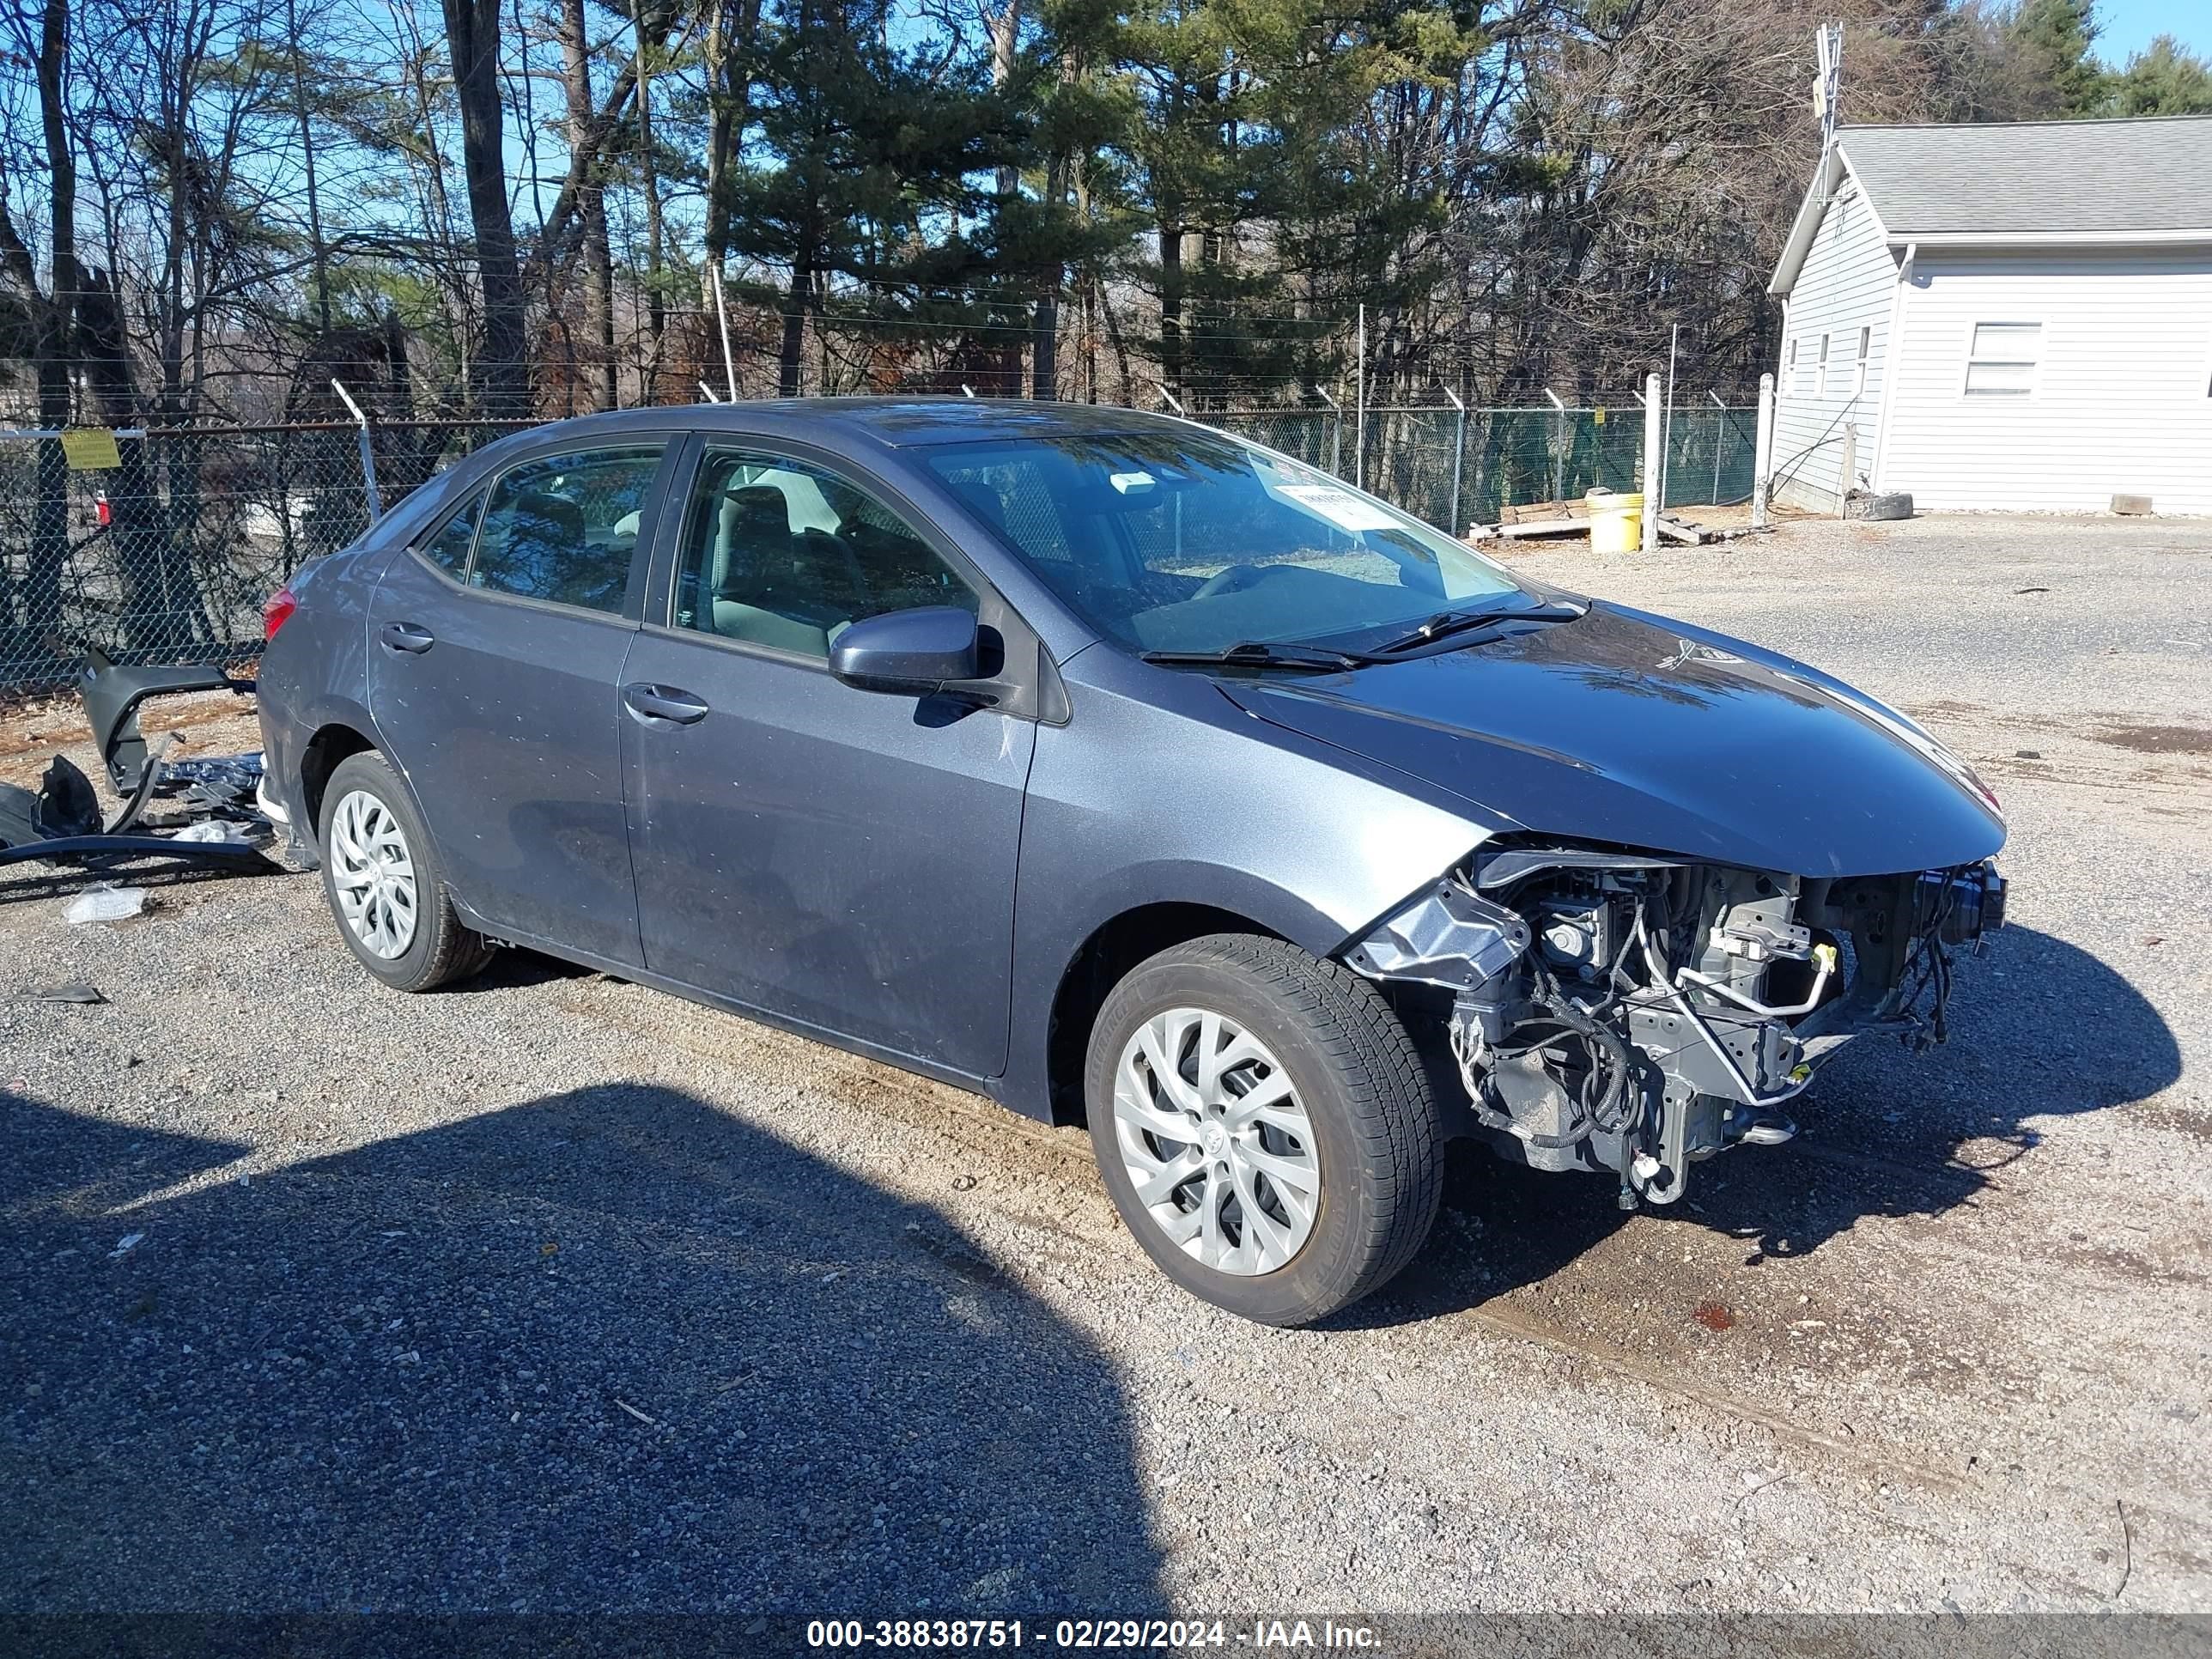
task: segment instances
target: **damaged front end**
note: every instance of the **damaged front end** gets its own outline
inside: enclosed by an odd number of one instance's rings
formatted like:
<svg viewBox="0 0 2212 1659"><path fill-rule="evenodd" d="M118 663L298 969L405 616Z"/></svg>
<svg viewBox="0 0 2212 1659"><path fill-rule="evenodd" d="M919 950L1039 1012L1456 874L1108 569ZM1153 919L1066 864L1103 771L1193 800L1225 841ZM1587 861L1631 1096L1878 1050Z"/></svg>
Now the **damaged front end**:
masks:
<svg viewBox="0 0 2212 1659"><path fill-rule="evenodd" d="M123 666L88 646L78 679L80 696L110 784L122 803L116 814L106 816L92 781L63 754L53 756L36 791L0 781L0 867L29 864L103 872L147 863L260 873L278 868L264 855L271 840L270 819L258 804L264 769L259 754L167 760L168 735L149 743L139 729L138 711L150 697L221 690L242 696L255 690L254 681L231 677L218 665ZM0 885L0 900L21 890Z"/></svg>
<svg viewBox="0 0 2212 1659"><path fill-rule="evenodd" d="M1808 1085L1817 1068L1855 1036L1887 1030L1920 1044L1943 1041L1952 953L2002 925L2006 886L1992 861L1881 876L1814 878L1593 847L1492 844L1401 907L1346 954L1349 966L1387 987L1413 1030L1457 1071L1473 1131L1513 1160L1546 1170L1617 1173L1622 1207L1680 1199L1692 1164L1737 1144L1778 1145L1796 1133L1783 1107Z"/></svg>

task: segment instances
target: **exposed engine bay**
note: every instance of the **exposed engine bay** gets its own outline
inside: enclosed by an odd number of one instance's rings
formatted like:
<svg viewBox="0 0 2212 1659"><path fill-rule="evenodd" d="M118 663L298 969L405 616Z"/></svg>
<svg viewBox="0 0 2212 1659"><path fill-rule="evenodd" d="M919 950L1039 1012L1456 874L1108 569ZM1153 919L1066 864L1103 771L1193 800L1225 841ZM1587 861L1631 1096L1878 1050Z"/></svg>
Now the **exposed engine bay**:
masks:
<svg viewBox="0 0 2212 1659"><path fill-rule="evenodd" d="M1875 877L1802 878L1629 852L1561 846L1487 846L1376 927L1346 956L1352 968L1384 984L1418 1036L1442 1044L1463 1091L1473 1132L1508 1158L1538 1169L1617 1173L1622 1207L1674 1202L1686 1191L1690 1165L1736 1145L1780 1145L1796 1133L1783 1107L1808 1086L1819 1066L1856 1036L1888 1032L1919 1047L1944 1041L1953 953L2002 926L2006 885L1992 862Z"/></svg>

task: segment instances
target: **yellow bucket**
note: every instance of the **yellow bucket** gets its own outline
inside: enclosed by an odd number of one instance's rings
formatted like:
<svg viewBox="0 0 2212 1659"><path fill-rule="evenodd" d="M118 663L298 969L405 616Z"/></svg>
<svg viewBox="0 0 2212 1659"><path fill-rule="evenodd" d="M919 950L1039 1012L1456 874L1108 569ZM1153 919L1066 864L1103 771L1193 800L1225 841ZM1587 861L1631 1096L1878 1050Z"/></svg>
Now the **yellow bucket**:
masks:
<svg viewBox="0 0 2212 1659"><path fill-rule="evenodd" d="M1644 500L1643 494L1592 491L1586 497L1590 520L1590 546L1592 552L1624 553L1637 551L1641 545Z"/></svg>

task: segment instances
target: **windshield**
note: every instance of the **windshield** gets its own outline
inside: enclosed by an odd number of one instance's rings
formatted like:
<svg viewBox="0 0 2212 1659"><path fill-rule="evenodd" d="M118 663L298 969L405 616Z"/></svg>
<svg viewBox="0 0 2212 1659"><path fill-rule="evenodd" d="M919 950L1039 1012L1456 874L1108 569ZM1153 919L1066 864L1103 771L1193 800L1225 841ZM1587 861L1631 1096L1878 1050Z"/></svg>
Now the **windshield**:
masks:
<svg viewBox="0 0 2212 1659"><path fill-rule="evenodd" d="M1136 651L1210 652L1245 642L1357 641L1370 635L1395 635L1460 601L1521 592L1515 577L1451 538L1319 471L1224 437L1198 431L1158 430L945 447L925 453L928 465L1061 597L1099 631Z"/></svg>

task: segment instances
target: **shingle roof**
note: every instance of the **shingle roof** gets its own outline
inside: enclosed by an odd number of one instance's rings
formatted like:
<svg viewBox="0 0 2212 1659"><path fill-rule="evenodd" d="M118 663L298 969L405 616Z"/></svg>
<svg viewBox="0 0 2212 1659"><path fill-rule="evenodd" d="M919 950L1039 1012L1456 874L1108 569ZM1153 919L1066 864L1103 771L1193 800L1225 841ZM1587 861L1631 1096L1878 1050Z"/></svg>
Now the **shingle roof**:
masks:
<svg viewBox="0 0 2212 1659"><path fill-rule="evenodd" d="M1893 239L1947 235L2212 230L2212 116L2036 123L1843 128L1838 146Z"/></svg>

